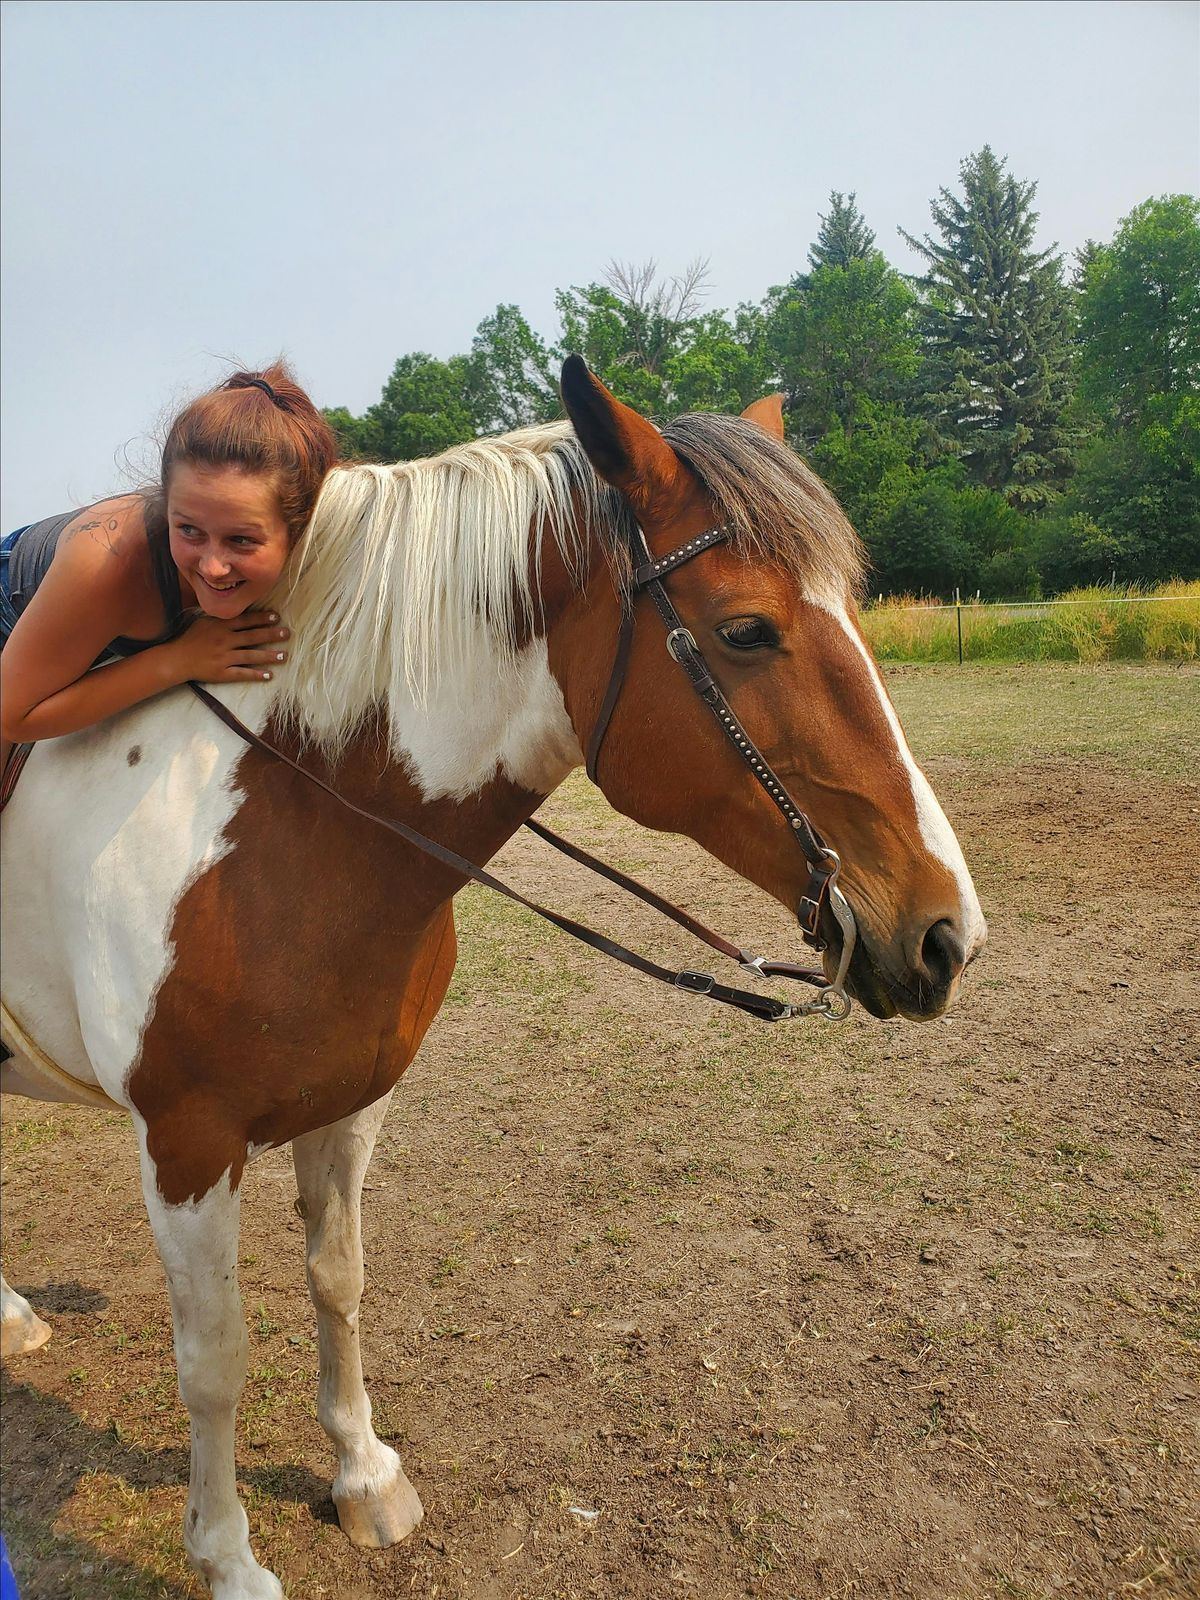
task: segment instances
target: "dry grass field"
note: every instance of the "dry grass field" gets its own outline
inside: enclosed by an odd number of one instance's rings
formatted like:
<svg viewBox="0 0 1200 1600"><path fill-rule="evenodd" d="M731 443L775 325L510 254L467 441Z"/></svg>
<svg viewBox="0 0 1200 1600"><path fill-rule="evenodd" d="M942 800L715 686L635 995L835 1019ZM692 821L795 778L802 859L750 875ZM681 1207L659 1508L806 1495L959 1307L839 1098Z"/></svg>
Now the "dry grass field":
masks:
<svg viewBox="0 0 1200 1600"><path fill-rule="evenodd" d="M252 1358L239 1431L239 1473L256 1549L296 1600L648 1600L766 1596L781 1600L1154 1600L1200 1594L1197 1147L1200 672L1194 666L895 666L888 679L911 739L963 841L991 924L991 944L951 1017L930 1025L808 1021L772 1028L648 986L473 888L460 897L462 956L450 997L393 1105L367 1184L364 1358L380 1433L398 1444L427 1518L407 1544L382 1554L355 1551L337 1530L329 1494L332 1457L315 1417L315 1348L287 1153L269 1153L247 1175L241 1271ZM161 1273L141 1206L130 1130L115 1115L13 1102L2 1132L4 1271L55 1327L50 1344L4 1369L2 1523L26 1600L180 1600L201 1594L181 1555L187 1444ZM786 916L681 840L638 832L577 777L545 809L546 818L743 942L786 956L798 948ZM685 937L524 837L501 860L518 884L668 960L697 961Z"/></svg>

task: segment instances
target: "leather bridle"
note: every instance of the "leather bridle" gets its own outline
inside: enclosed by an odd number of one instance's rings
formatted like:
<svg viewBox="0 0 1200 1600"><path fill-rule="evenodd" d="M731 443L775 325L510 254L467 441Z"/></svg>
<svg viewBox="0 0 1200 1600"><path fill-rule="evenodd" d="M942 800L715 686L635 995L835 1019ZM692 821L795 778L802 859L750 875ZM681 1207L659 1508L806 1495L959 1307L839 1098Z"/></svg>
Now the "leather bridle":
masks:
<svg viewBox="0 0 1200 1600"><path fill-rule="evenodd" d="M785 786L740 722L715 679L707 661L665 590L662 579L712 547L728 541L728 534L718 527L705 531L667 555L654 560L641 528L633 523L630 532L631 577L628 592L622 594L622 616L614 665L588 745L585 770L597 787L599 754L626 677L631 650L637 597L649 594L667 630L666 650L680 667L694 691L711 711L725 737L782 814L804 856L810 875L796 912L804 941L819 953L828 947L819 929L822 910L827 903L838 924L843 941L837 976L823 993L848 1009L844 985L858 935L853 913L836 883L841 863L837 852L829 847L803 811L793 802Z"/></svg>
<svg viewBox="0 0 1200 1600"><path fill-rule="evenodd" d="M196 696L246 743L296 772L351 812L395 834L434 860L528 909L584 943L659 981L734 1007L767 1022L818 1014L838 1021L848 1014L851 1002L844 986L858 935L853 913L836 883L841 861L789 796L785 786L743 728L715 680L691 632L684 625L662 585L662 577L729 537L717 528L700 535L667 556L653 560L640 527L631 532L632 583L622 600L622 616L613 670L587 750L587 772L595 782L598 757L628 669L637 596L649 592L667 628L667 648L738 753L784 817L809 867L809 878L797 911L804 941L819 952L827 948L819 930L822 910L827 904L841 931L842 945L835 979L827 983L824 972L754 956L711 930L661 896L531 819L524 826L566 855L628 891L758 978L782 977L815 985L819 992L810 1000L796 1005L720 983L708 972L668 969L577 922L532 901L454 851L395 819L382 817L354 804L321 778L250 729L216 697L195 681L188 684Z"/></svg>

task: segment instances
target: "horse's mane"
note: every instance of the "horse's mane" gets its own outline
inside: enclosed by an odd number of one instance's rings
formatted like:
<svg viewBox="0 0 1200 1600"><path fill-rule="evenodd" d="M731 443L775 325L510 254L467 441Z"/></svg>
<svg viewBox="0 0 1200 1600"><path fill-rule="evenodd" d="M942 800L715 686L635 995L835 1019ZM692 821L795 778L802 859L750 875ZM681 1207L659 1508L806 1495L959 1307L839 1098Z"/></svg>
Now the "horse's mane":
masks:
<svg viewBox="0 0 1200 1600"><path fill-rule="evenodd" d="M542 544L550 536L571 573L583 581L592 529L608 551L617 583L627 582L626 531L630 516L625 500L596 476L569 423L561 422L459 445L434 458L391 465L348 464L329 472L279 602L292 632L289 667L281 677L276 713L334 756L373 708L385 710L396 755L403 749L401 722L413 705L432 710L451 684L484 685L513 671L520 641L536 618ZM791 451L744 419L700 413L677 418L661 432L703 482L736 549L791 570L806 590L842 596L861 582L861 546L831 494Z"/></svg>

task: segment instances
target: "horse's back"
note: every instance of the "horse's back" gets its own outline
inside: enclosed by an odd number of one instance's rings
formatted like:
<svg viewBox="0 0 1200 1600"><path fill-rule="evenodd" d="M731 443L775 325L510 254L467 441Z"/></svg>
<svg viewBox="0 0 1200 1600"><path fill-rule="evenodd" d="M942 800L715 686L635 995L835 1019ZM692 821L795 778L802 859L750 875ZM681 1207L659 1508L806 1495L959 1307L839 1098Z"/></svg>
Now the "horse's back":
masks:
<svg viewBox="0 0 1200 1600"><path fill-rule="evenodd" d="M38 745L30 759L0 825L0 863L3 871L4 1007L11 1018L9 1086L19 1088L25 1056L15 1027L63 1072L120 1100L159 986L170 968L173 909L190 883L226 852L225 829L241 801L230 779L244 745L184 691L166 694L89 730ZM245 717L244 691L228 697Z"/></svg>

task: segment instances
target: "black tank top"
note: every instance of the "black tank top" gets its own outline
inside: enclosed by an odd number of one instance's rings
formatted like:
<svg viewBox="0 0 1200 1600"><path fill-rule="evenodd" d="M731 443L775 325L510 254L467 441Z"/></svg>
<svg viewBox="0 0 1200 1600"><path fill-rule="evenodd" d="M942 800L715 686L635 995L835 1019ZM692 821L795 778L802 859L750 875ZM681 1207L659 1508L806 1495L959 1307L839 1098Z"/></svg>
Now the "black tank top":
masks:
<svg viewBox="0 0 1200 1600"><path fill-rule="evenodd" d="M177 569L171 557L165 524L152 516L147 506L146 534L155 584L162 601L166 624L163 631L152 639L137 639L121 636L111 642L99 660L105 661L115 656L127 656L166 642L182 631L185 619ZM84 512L74 510L28 525L19 535L9 557L9 585L14 612L19 616L32 598L50 566L56 551L58 541L66 527Z"/></svg>

